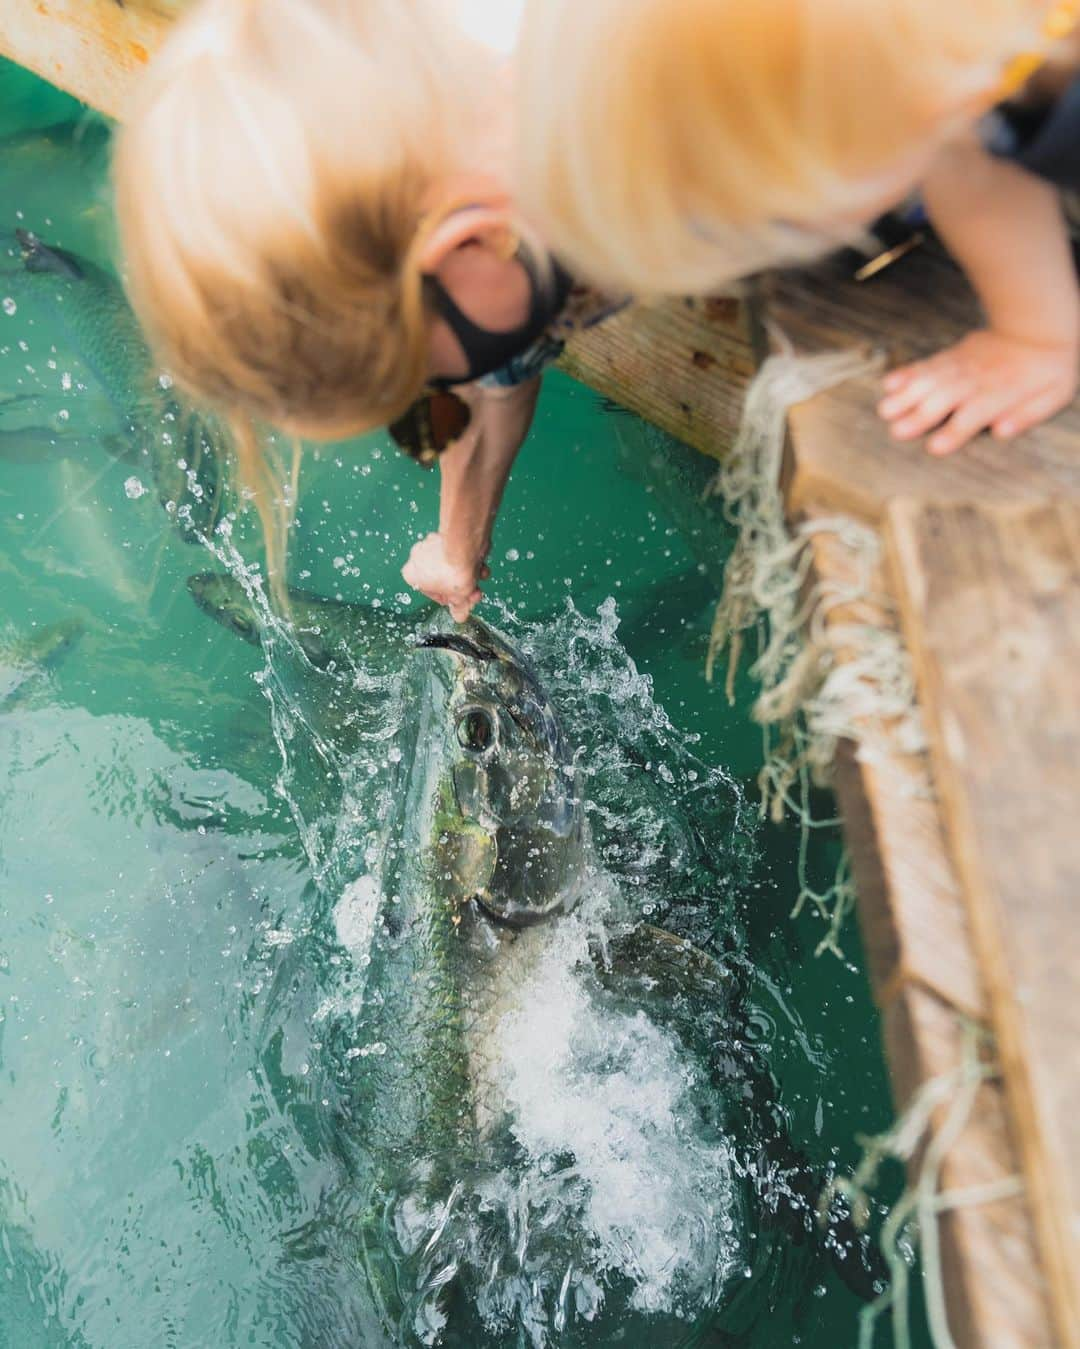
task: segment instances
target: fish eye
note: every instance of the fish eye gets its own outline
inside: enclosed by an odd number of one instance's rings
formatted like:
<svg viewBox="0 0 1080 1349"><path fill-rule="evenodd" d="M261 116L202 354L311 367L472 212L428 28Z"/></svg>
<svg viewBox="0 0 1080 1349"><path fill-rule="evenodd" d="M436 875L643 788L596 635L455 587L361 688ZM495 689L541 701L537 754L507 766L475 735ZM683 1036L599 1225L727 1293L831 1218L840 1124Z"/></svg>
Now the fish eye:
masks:
<svg viewBox="0 0 1080 1349"><path fill-rule="evenodd" d="M494 740L494 723L490 714L482 708L470 708L464 712L457 722L456 732L459 744L465 749L475 753L482 753L487 750Z"/></svg>

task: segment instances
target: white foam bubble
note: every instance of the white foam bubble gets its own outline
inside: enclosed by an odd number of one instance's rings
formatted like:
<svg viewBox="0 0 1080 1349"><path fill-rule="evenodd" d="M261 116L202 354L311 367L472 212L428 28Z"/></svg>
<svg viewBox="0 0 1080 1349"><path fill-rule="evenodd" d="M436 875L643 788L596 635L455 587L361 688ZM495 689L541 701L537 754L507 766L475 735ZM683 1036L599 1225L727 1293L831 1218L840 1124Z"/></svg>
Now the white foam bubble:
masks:
<svg viewBox="0 0 1080 1349"><path fill-rule="evenodd" d="M338 942L355 959L368 956L381 898L380 887L372 875L362 875L346 886L333 911L333 921Z"/></svg>
<svg viewBox="0 0 1080 1349"><path fill-rule="evenodd" d="M577 1212L562 1215L583 1227L592 1261L580 1275L622 1274L635 1285L631 1303L642 1311L675 1312L708 1303L737 1258L732 1219L734 1200L730 1153L725 1143L699 1125L693 1097L699 1073L679 1040L653 1022L644 1010L620 1011L603 997L588 957L585 923L567 922L522 992L519 1008L505 1016L497 1028L513 1131L528 1159L525 1175L517 1181L522 1198L550 1193L553 1172L573 1173L574 1183L567 1195Z"/></svg>

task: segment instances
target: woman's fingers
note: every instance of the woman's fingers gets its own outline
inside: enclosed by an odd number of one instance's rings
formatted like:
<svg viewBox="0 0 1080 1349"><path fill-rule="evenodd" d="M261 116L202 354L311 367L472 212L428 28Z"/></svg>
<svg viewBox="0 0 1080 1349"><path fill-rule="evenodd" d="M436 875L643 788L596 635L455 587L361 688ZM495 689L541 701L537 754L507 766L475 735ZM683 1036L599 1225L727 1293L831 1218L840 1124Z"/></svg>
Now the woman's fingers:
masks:
<svg viewBox="0 0 1080 1349"><path fill-rule="evenodd" d="M917 374L921 363L916 363L894 370L885 375L883 382L883 387L887 393L893 393L901 391Z"/></svg>
<svg viewBox="0 0 1080 1349"><path fill-rule="evenodd" d="M897 440L915 439L936 427L957 407L964 397L964 392L951 383L944 386L929 389L910 411L894 420L890 419L890 431Z"/></svg>
<svg viewBox="0 0 1080 1349"><path fill-rule="evenodd" d="M904 442L933 431L926 445L936 456L954 452L988 427L998 437L1006 440L1046 420L1068 404L1077 388L1078 354L1073 344L1041 345L986 330L971 334L942 353L894 372L884 381L885 393L877 408L895 438Z"/></svg>
<svg viewBox="0 0 1080 1349"><path fill-rule="evenodd" d="M1055 387L1031 397L1011 408L994 420L991 428L994 436L1000 439L1010 439L1043 422L1068 405L1072 396L1072 390Z"/></svg>
<svg viewBox="0 0 1080 1349"><path fill-rule="evenodd" d="M455 622L462 623L468 618L472 608L482 597L480 590L476 588L466 600L452 599L447 604L452 618Z"/></svg>
<svg viewBox="0 0 1080 1349"><path fill-rule="evenodd" d="M888 421L892 421L916 407L934 387L932 375L915 365L903 372L906 376L905 383L878 403L878 414Z"/></svg>
<svg viewBox="0 0 1080 1349"><path fill-rule="evenodd" d="M952 453L988 427L1000 410L1000 401L997 395L970 398L963 403L952 416L927 442L927 450L938 457Z"/></svg>

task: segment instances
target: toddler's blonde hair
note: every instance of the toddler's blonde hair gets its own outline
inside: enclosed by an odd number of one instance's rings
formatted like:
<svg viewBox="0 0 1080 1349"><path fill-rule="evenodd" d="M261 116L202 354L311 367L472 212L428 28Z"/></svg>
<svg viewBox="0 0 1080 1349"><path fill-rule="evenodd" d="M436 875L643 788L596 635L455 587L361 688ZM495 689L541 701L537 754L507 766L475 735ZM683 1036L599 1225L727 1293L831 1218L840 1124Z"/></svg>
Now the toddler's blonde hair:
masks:
<svg viewBox="0 0 1080 1349"><path fill-rule="evenodd" d="M180 21L144 77L119 140L113 167L128 293L164 365L182 388L222 412L234 429L242 477L253 491L266 524L268 499L281 493L255 429L265 423L316 439L343 437L395 419L417 397L427 377L428 339L419 256L428 232L455 204L437 201L437 183L457 166L470 114L468 92L487 78L487 54L460 31L436 0L205 0Z"/></svg>
<svg viewBox="0 0 1080 1349"><path fill-rule="evenodd" d="M767 264L821 250L884 205L892 186L917 177L927 146L984 104L1008 57L1034 42L1045 5L1036 0L585 0L529 0L519 48L519 192L556 249L590 279L643 294L705 290Z"/></svg>

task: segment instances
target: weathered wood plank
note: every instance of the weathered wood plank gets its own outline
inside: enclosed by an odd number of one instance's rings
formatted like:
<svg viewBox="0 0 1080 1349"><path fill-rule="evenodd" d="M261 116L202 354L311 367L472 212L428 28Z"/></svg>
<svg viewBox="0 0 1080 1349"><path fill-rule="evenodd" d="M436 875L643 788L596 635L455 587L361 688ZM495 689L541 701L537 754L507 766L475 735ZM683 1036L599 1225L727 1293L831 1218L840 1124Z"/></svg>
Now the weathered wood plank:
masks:
<svg viewBox="0 0 1080 1349"><path fill-rule="evenodd" d="M650 306L635 307L574 338L560 362L566 372L702 452L719 458L731 443L738 428L744 391L757 366L748 305L733 297L716 297L702 301L672 300Z"/></svg>
<svg viewBox="0 0 1080 1349"><path fill-rule="evenodd" d="M886 723L865 727L874 753L859 759L850 744L842 744L836 765L835 782L858 891L858 915L876 1000L882 1008L884 1038L897 1108L902 1110L923 1083L953 1071L961 1061L963 1019L985 1025L990 1011L979 975L965 905L948 850L936 802L928 755L907 753L890 738L894 728ZM939 1223L947 1315L955 1343L965 1349L1047 1349L1055 1343L1027 1198L1020 1196L946 1214ZM943 1191L1004 1182L1018 1174L1019 1160L1010 1137L1003 1088L996 1082L981 1087L973 1113L941 1170ZM894 629L898 618L887 598L884 575L874 572L866 598L831 609L825 630L842 636L851 623ZM813 535L814 578L841 592L854 590L861 574L850 549L833 533ZM835 646L837 659L847 659L846 648ZM918 1156L910 1179L917 1179ZM944 1110L934 1120L940 1128Z"/></svg>
<svg viewBox="0 0 1080 1349"><path fill-rule="evenodd" d="M1058 1349L1059 1342L1051 1325L1046 1287L1040 1270L1028 1202L1021 1194L989 1203L953 1209L941 1215L939 1226L942 1273L949 1327L956 1344L964 1349ZM902 1109L922 1084L947 1075L961 1065L964 1049L962 1024L955 1009L918 984L905 986L883 1011L884 1038L898 1107ZM1009 1132L1007 1107L1002 1083L993 1079L980 1087L966 1125L944 1160L940 1174L940 1192L953 1194L1009 1181L1017 1174L1016 1155ZM949 1104L937 1112L935 1127L940 1129ZM921 1156L915 1156L911 1180L915 1180Z"/></svg>
<svg viewBox="0 0 1080 1349"><path fill-rule="evenodd" d="M154 4L121 5L115 0L4 0L0 7L0 53L33 71L111 117L122 119L132 76L142 69L164 36L170 21L160 5L168 0L154 0Z"/></svg>
<svg viewBox="0 0 1080 1349"><path fill-rule="evenodd" d="M895 727L881 722L864 727L872 752L858 759L850 745L842 746L835 776L846 840L856 871L860 922L877 1000L884 1005L907 984L920 984L965 1016L984 1021L989 1013L972 946L966 910L943 834L927 755L906 753L894 738ZM825 626L826 636L862 624L895 631L898 622L880 569L874 570L866 597L830 609ZM812 535L813 578L836 592L856 593L863 577L852 551L833 532L821 531ZM833 649L841 663L849 656L842 646Z"/></svg>
<svg viewBox="0 0 1080 1349"><path fill-rule="evenodd" d="M880 376L870 374L813 399L792 412L792 476L787 490L792 510L817 506L877 522L891 499L903 495L943 501L1035 499L1080 492L1080 403L1072 406L1049 424L1006 444L984 434L961 452L941 459L928 455L921 442L894 442L875 410L881 395ZM937 247L925 247L868 283L853 282L851 260L842 256L797 273L782 273L760 281L755 302L763 316L785 333L801 353L857 347L884 351L890 364L928 355L979 323L979 312L971 290L955 267Z"/></svg>
<svg viewBox="0 0 1080 1349"><path fill-rule="evenodd" d="M1000 506L895 502L888 514L892 573L930 722L933 757L954 856L961 876L999 1044L1061 1345L1080 1346L1080 997L1080 933L1075 911L1080 881L1080 596L1080 502Z"/></svg>

